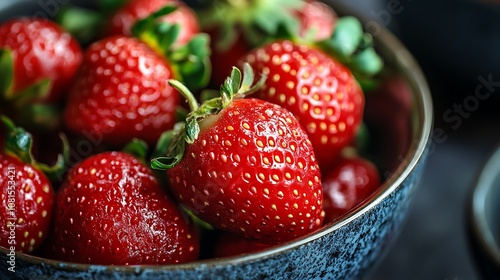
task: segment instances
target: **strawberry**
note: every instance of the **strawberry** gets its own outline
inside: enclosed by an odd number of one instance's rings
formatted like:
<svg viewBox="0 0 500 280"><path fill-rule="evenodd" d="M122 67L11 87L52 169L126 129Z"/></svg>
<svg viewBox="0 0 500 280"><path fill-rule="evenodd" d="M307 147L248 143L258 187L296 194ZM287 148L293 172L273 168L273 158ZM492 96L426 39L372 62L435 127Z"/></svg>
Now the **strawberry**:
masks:
<svg viewBox="0 0 500 280"><path fill-rule="evenodd" d="M250 63L255 71L270 75L265 87L257 92L255 96L284 107L293 113L307 132L312 143L321 169L326 171L345 146L352 141L362 121L364 106L364 95L359 85L348 68L319 49L314 48L284 40L275 42L256 49L241 59Z"/></svg>
<svg viewBox="0 0 500 280"><path fill-rule="evenodd" d="M327 175L323 177L323 185L324 199L323 208L325 211L325 223L338 219L357 206L375 192L380 185L381 181L377 167L371 162L364 158L356 157L343 157L338 160L332 170Z"/></svg>
<svg viewBox="0 0 500 280"><path fill-rule="evenodd" d="M160 21L172 24L179 23L180 27L179 36L177 42L179 44L185 44L197 34L200 32L200 29L197 17L194 11L188 6L181 1L173 0L130 0L122 7L112 14L109 20L107 31L107 35L132 35L131 28L138 20L145 18L164 7L168 5L176 6L177 10L160 18Z"/></svg>
<svg viewBox="0 0 500 280"><path fill-rule="evenodd" d="M292 112L306 130L314 148L321 171L327 172L344 147L351 143L357 132L362 121L364 108L364 95L361 87L351 69L370 75L379 71L381 67L381 61L367 42L361 42L362 30L359 22L349 17L338 21L336 29L331 39L325 40L311 45L288 39L274 41L254 49L242 58L240 64L244 62L250 63L254 70L269 75L265 86L256 93L257 97L284 107ZM347 37L353 29L358 39Z"/></svg>
<svg viewBox="0 0 500 280"><path fill-rule="evenodd" d="M242 98L262 85L264 76L252 87L254 77L250 65L246 65L243 77L238 69L234 68L231 76L221 88L221 96L211 99L198 106L191 93L179 82L171 81L188 99L192 111L188 114L185 125L177 125L166 156L154 158L151 163L154 168L166 169L172 191L176 196L193 214L217 228L265 243L280 243L306 234L320 227L323 218L321 209L322 201L321 177L310 141L301 126L290 112L277 105L254 98Z"/></svg>
<svg viewBox="0 0 500 280"><path fill-rule="evenodd" d="M337 15L331 7L324 3L319 1L312 0L310 1L305 1L300 9L292 10L294 12L300 23L299 28L299 33L300 37L307 38L312 36L311 40L317 40L317 41L329 38L333 34Z"/></svg>
<svg viewBox="0 0 500 280"><path fill-rule="evenodd" d="M228 257L243 254L257 252L269 248L273 246L272 244L262 243L255 240L247 239L235 234L230 234L226 232L222 232L215 241L215 245L213 253L213 257L219 258L224 257Z"/></svg>
<svg viewBox="0 0 500 280"><path fill-rule="evenodd" d="M166 81L175 77L200 88L208 79L208 67L204 64L209 57L205 47L207 37L200 34L184 46L175 45L177 33L175 27L162 25L164 34L151 33L157 30L151 18L146 18L135 26L135 33L140 39L122 35L110 36L90 45L85 54L82 68L70 93L64 114L66 125L72 130L81 134L99 135L104 143L116 146L122 145L136 138L141 138L150 144L154 143L162 132L172 128L175 122L175 113L179 100L179 95ZM153 17L159 17L173 11L172 7L167 7Z"/></svg>
<svg viewBox="0 0 500 280"><path fill-rule="evenodd" d="M85 159L71 169L57 194L54 216L54 229L49 249L52 256L60 260L83 263L114 265L169 264L193 261L198 258L199 248L197 232L193 229L172 200L159 185L151 170L135 157L124 152L104 152Z"/></svg>
<svg viewBox="0 0 500 280"><path fill-rule="evenodd" d="M82 52L78 43L72 36L55 23L49 20L34 18L20 18L7 21L0 25L0 70L2 74L0 78L0 109L24 124L41 124L53 125L57 120L57 103L65 98L65 92L71 84L75 75L79 68L82 58Z"/></svg>
<svg viewBox="0 0 500 280"><path fill-rule="evenodd" d="M399 166L412 143L411 130L411 115L413 102L411 89L405 80L401 76L390 75L382 80L379 85L374 91L367 94L366 102L365 117L366 123L372 136L371 144L373 147L371 152L377 160L376 164L386 175L394 171Z"/></svg>
<svg viewBox="0 0 500 280"><path fill-rule="evenodd" d="M0 206L0 245L13 251L31 253L43 243L48 234L53 209L54 195L52 184L47 175L55 175L64 166L61 155L57 166L49 167L34 160L31 153L32 136L22 128L15 127L12 121L2 116L2 120L6 126L6 134L5 147L0 155L0 187L1 193Z"/></svg>
<svg viewBox="0 0 500 280"><path fill-rule="evenodd" d="M247 52L254 48L259 46L268 41L281 36L282 28L300 37L318 40L330 37L334 28L336 16L333 10L327 5L317 1L287 0L261 1L253 1L249 0L239 1L215 0L209 6L198 10L201 28L212 36L211 47L213 51L212 58L214 70L212 80L213 85L220 85L231 71L231 67Z"/></svg>

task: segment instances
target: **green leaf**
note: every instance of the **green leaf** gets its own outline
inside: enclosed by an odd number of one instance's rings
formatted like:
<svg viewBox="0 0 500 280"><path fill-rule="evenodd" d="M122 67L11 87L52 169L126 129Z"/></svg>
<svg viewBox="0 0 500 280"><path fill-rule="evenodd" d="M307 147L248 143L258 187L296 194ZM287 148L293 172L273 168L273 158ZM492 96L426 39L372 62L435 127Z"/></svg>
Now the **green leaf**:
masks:
<svg viewBox="0 0 500 280"><path fill-rule="evenodd" d="M180 46L172 46L167 53L167 57L178 73L178 79L185 83L191 90L196 90L204 87L209 83L211 71L210 50L210 38L208 34L200 33L192 38L186 45Z"/></svg>
<svg viewBox="0 0 500 280"><path fill-rule="evenodd" d="M52 130L56 128L60 124L61 120L61 114L62 114L60 106L53 104L28 104L16 110L15 120L18 125L26 128L32 131L43 131Z"/></svg>
<svg viewBox="0 0 500 280"><path fill-rule="evenodd" d="M0 74L1 72L0 79L0 99L4 99L8 100L8 99L12 98L13 76L13 61L12 52L7 49L0 49Z"/></svg>
<svg viewBox="0 0 500 280"><path fill-rule="evenodd" d="M373 75L377 73L382 70L384 64L382 60L378 55L374 49L370 47L363 50L352 58L351 64L354 70L367 75Z"/></svg>
<svg viewBox="0 0 500 280"><path fill-rule="evenodd" d="M185 141L189 144L191 144L197 139L200 132L200 127L196 118L192 118L188 117L187 120L186 127L186 134Z"/></svg>
<svg viewBox="0 0 500 280"><path fill-rule="evenodd" d="M151 161L151 168L159 170L164 170L172 168L180 162L184 156L186 144L185 139L185 127L184 123L176 125L170 135L166 134L165 137L171 137L172 141L166 141L160 144L167 145L169 146L166 149L166 156L154 157ZM157 147L157 152L166 148L164 147ZM168 140L167 138L163 140Z"/></svg>
<svg viewBox="0 0 500 280"><path fill-rule="evenodd" d="M140 139L134 138L131 142L127 143L123 149L122 149L124 152L134 156L136 158L143 162L145 162L148 150L148 146L146 142Z"/></svg>
<svg viewBox="0 0 500 280"><path fill-rule="evenodd" d="M50 92L51 87L53 82L49 79L42 79L20 92L15 94L16 95L10 99L16 107L21 107L26 105L35 101L42 100L46 98Z"/></svg>
<svg viewBox="0 0 500 280"><path fill-rule="evenodd" d="M211 231L215 229L212 225L207 222L204 221L194 214L193 211L189 210L185 205L181 205L181 209L185 212L194 224L200 228Z"/></svg>
<svg viewBox="0 0 500 280"><path fill-rule="evenodd" d="M61 180L62 176L66 169L66 165L69 159L69 144L65 135L61 132L60 136L63 146L63 151L58 156L56 163L50 166L36 161L32 154L32 149L33 139L31 134L21 127L17 127L7 116L1 116L0 119L6 127L6 140L4 146L5 152L10 155L19 158L22 162L30 164L39 169L47 175L51 181Z"/></svg>
<svg viewBox="0 0 500 280"><path fill-rule="evenodd" d="M334 32L332 36L328 41L329 47L333 49L337 55L341 57L346 58L352 55L358 47L363 37L363 29L361 23L354 17L351 16L342 17L336 21L336 26Z"/></svg>
<svg viewBox="0 0 500 280"><path fill-rule="evenodd" d="M59 134L62 143L63 149L62 153L59 154L57 160L55 164L50 166L42 163L34 162L35 166L45 173L51 182L62 181L63 175L66 170L68 166L69 158L69 154L70 150L68 141L66 136L62 133Z"/></svg>
<svg viewBox="0 0 500 280"><path fill-rule="evenodd" d="M6 135L4 147L6 153L19 158L22 162L27 163L32 163L33 161L31 153L32 145L32 135L20 127L16 127L12 120L5 116L1 116L1 120L6 128Z"/></svg>
<svg viewBox="0 0 500 280"><path fill-rule="evenodd" d="M100 27L104 25L105 19L102 13L93 10L77 7L63 6L60 10L55 19L63 28L65 30L71 34L76 38L83 44L91 43L97 36L100 31Z"/></svg>

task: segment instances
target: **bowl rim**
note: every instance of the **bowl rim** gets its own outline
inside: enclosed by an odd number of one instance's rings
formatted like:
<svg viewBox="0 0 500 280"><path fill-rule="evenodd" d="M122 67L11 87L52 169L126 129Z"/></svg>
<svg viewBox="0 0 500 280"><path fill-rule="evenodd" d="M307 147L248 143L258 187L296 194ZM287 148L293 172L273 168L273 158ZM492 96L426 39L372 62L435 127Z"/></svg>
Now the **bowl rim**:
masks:
<svg viewBox="0 0 500 280"><path fill-rule="evenodd" d="M396 190L410 175L424 156L431 140L431 133L433 125L433 107L431 95L426 79L418 63L399 40L383 26L362 14L348 5L328 0L322 1L333 7L338 14L352 15L359 19L365 26L369 23L376 27L379 32L374 37L376 44L391 50L393 59L414 93L413 95L419 118L414 139L407 153L400 163L398 167L381 186L381 190L364 203L362 207L358 207L353 211L339 220L326 225L314 232L281 245L262 250L258 252L222 258L217 258L201 260L180 264L152 265L132 265L128 266L118 265L108 265L73 263L39 257L23 253L16 252L16 259L22 260L35 265L51 266L59 269L70 268L81 272L92 270L115 272L136 273L141 270L156 271L196 270L202 267L231 266L269 258L274 256L297 248L311 242L339 229L368 212ZM7 252L6 248L0 246L0 252L3 254Z"/></svg>
<svg viewBox="0 0 500 280"><path fill-rule="evenodd" d="M500 145L496 149L486 162L480 172L472 191L469 212L470 210L469 220L472 234L476 242L492 261L500 268L500 240L496 239L488 222L484 214L485 212L486 201L492 188L495 187L495 182L500 180Z"/></svg>

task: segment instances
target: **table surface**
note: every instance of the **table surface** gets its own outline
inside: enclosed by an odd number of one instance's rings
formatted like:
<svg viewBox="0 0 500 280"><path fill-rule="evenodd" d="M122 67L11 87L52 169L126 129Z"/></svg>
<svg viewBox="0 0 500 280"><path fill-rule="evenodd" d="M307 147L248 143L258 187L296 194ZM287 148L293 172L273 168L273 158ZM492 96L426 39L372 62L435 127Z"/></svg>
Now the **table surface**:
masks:
<svg viewBox="0 0 500 280"><path fill-rule="evenodd" d="M376 280L407 279L472 280L480 278L472 256L467 238L467 206L471 190L482 167L492 153L500 143L500 115L497 108L500 103L500 94L493 93L491 97L478 103L478 108L468 113L467 118L461 118L461 124L446 122L444 113L474 96L475 85L464 86L449 78L445 78L433 69L439 68L435 61L426 61L424 56L414 53L416 59L420 62L429 82L434 101L435 113L435 127L445 131L447 138L443 143L435 143L435 150L431 153L414 199L409 216L400 234L382 259L365 279ZM379 21L375 16L386 6L385 1L350 0L345 2L355 7L367 16ZM388 27L397 35L402 31L390 27L398 22L392 22ZM493 81L500 81L499 73L492 73ZM406 45L411 51L419 46ZM469 77L472 81L478 77Z"/></svg>

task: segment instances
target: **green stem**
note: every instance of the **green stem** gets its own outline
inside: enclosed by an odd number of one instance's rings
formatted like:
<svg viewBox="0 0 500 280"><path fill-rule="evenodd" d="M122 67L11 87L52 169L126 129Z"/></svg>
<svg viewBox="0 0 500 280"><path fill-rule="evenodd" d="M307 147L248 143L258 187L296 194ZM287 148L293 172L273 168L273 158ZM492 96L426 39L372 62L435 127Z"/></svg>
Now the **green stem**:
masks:
<svg viewBox="0 0 500 280"><path fill-rule="evenodd" d="M199 105L196 99L189 89L182 83L180 81L171 79L172 80L168 80L168 83L173 87L179 91L180 93L185 99L191 111L195 111L199 109Z"/></svg>

